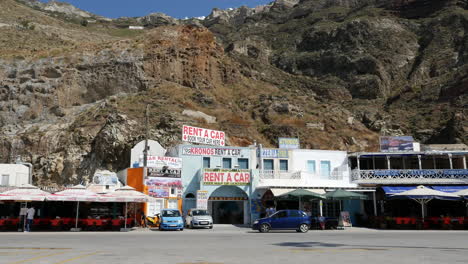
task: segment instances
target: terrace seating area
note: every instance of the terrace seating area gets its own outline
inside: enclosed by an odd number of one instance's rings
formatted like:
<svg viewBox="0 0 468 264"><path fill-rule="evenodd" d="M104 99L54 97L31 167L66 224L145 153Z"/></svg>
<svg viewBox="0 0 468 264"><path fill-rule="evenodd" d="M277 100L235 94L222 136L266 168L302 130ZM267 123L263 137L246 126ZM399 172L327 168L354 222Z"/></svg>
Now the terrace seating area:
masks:
<svg viewBox="0 0 468 264"><path fill-rule="evenodd" d="M377 216L369 217L369 227L373 228L386 229L423 229L446 230L461 230L468 229L468 217L425 217L424 219L420 217L399 217Z"/></svg>
<svg viewBox="0 0 468 264"><path fill-rule="evenodd" d="M133 227L135 223L134 219L130 218L126 219L126 225L125 224L125 220L120 218L116 219L108 218L97 219L93 218L88 218L84 219L78 219L78 228L87 231L117 231L126 226L127 228ZM76 218L37 218L33 220L33 224L32 229L36 231L68 231L75 226ZM22 228L23 223L20 218L5 218L0 220L0 231L16 231Z"/></svg>

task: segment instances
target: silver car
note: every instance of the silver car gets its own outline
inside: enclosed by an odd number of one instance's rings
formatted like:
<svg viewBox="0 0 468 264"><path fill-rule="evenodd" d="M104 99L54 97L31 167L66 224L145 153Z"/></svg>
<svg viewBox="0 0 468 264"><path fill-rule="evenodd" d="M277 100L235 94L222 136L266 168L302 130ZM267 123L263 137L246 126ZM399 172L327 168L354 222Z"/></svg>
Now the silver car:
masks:
<svg viewBox="0 0 468 264"><path fill-rule="evenodd" d="M194 228L203 227L207 227L211 229L213 228L213 220L211 216L208 211L209 210L203 209L201 209L193 208L188 210L187 216L185 218L185 223L186 227Z"/></svg>

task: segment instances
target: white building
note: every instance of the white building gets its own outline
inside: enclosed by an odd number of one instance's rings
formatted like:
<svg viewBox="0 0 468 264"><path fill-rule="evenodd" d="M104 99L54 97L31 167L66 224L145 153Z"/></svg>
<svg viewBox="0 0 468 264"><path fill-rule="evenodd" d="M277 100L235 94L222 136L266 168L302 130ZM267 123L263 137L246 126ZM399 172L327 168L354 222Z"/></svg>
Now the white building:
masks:
<svg viewBox="0 0 468 264"><path fill-rule="evenodd" d="M25 165L21 164L0 164L0 186L20 186L24 184L32 184L30 174L31 172L29 167Z"/></svg>
<svg viewBox="0 0 468 264"><path fill-rule="evenodd" d="M143 160L143 150L144 152L145 141L143 140L135 145L132 149L131 152L130 166L133 167L139 167L140 162ZM157 141L152 140L148 140L148 156L157 156L161 157L165 156L166 152L166 148L165 150Z"/></svg>

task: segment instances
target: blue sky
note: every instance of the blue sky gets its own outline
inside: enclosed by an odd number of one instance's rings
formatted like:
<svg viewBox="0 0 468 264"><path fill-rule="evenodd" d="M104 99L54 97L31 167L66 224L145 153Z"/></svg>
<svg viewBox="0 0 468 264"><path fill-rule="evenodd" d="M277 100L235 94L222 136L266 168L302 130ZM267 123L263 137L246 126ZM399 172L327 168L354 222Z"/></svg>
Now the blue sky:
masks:
<svg viewBox="0 0 468 264"><path fill-rule="evenodd" d="M129 17L142 16L155 12L161 12L177 18L203 16L207 16L211 11L215 7L223 9L245 5L251 7L253 7L271 2L272 0L62 0L60 1L70 3L79 8L92 13L111 18L125 16ZM46 0L40 0L44 2L49 2Z"/></svg>

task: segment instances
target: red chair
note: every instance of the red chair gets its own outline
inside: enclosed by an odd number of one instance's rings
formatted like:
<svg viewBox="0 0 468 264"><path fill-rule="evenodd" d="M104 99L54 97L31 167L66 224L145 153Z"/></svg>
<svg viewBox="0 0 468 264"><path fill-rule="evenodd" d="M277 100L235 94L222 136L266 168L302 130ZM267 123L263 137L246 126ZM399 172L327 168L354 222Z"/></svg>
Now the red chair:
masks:
<svg viewBox="0 0 468 264"><path fill-rule="evenodd" d="M0 219L0 230L5 230L7 227L7 219Z"/></svg>
<svg viewBox="0 0 468 264"><path fill-rule="evenodd" d="M50 221L50 225L51 229L56 230L62 230L63 226L62 227L63 221L62 219L51 219Z"/></svg>

